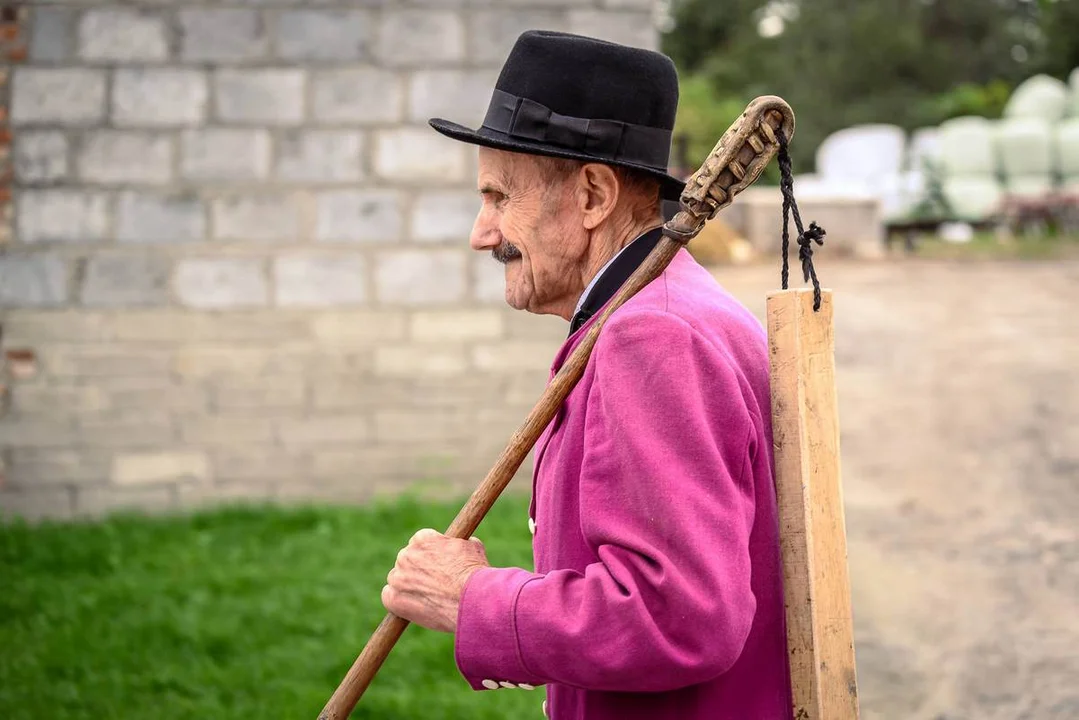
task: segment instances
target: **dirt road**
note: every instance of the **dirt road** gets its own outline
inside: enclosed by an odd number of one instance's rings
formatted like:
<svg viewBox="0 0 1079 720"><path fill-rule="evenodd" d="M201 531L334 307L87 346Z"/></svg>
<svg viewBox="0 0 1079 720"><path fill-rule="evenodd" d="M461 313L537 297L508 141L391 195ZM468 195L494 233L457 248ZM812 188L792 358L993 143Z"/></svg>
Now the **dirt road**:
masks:
<svg viewBox="0 0 1079 720"><path fill-rule="evenodd" d="M864 720L1074 720L1079 718L1079 261L972 263L885 261L870 264L830 262L822 255L817 265L824 284L836 291L836 346L843 468L861 701ZM761 316L766 293L780 284L777 267L717 268L717 278Z"/></svg>

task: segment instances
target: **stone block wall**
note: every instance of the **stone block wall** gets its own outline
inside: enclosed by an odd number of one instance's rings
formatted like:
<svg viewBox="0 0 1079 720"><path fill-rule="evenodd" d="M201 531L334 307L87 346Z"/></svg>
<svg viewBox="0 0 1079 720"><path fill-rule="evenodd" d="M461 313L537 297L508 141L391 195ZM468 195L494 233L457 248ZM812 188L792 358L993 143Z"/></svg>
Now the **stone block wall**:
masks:
<svg viewBox="0 0 1079 720"><path fill-rule="evenodd" d="M0 198L0 514L57 517L93 515L120 508L167 510L237 499L358 500L418 483L457 493L476 485L541 392L565 322L508 310L502 300L501 267L466 246L476 209L474 149L440 137L425 124L435 114L478 124L503 58L518 34L528 28L566 29L645 46L656 46L651 0L360 0L232 0L116 2L85 1L1 8L5 42L0 87L4 119Z"/></svg>

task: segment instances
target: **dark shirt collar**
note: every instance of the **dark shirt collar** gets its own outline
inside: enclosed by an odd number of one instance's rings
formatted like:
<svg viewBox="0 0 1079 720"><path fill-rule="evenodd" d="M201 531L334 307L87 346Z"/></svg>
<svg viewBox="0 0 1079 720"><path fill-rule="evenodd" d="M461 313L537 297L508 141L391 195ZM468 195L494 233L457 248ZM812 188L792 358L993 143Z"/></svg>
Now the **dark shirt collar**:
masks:
<svg viewBox="0 0 1079 720"><path fill-rule="evenodd" d="M613 297L623 284L643 262L662 238L662 228L656 228L641 235L621 250L609 264L600 273L586 292L587 294L571 321L569 335L573 334L592 317Z"/></svg>

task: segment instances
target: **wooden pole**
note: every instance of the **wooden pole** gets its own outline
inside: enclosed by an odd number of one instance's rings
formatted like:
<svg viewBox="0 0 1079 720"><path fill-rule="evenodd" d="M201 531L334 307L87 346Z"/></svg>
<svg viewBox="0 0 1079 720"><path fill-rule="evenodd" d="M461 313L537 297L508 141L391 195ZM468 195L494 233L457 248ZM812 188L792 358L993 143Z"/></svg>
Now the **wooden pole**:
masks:
<svg viewBox="0 0 1079 720"><path fill-rule="evenodd" d="M856 720L858 707L852 619L840 467L838 410L835 383L833 308L831 290L822 290L819 311L813 311L813 289L796 289L771 292L766 302L770 363L774 446L788 642L795 720Z"/></svg>

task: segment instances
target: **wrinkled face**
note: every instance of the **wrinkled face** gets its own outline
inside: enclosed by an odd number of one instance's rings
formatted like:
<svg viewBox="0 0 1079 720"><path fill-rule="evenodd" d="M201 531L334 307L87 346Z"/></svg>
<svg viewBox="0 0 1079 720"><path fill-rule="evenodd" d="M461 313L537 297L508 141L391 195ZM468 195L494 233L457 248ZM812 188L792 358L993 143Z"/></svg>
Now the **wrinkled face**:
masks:
<svg viewBox="0 0 1079 720"><path fill-rule="evenodd" d="M535 161L531 156L479 147L477 184L483 203L472 230L470 245L474 250L491 252L494 258L505 265L505 299L511 307L537 313L554 313L555 309L573 303L581 291L581 265L587 249L588 237L574 208L572 180L550 184Z"/></svg>

